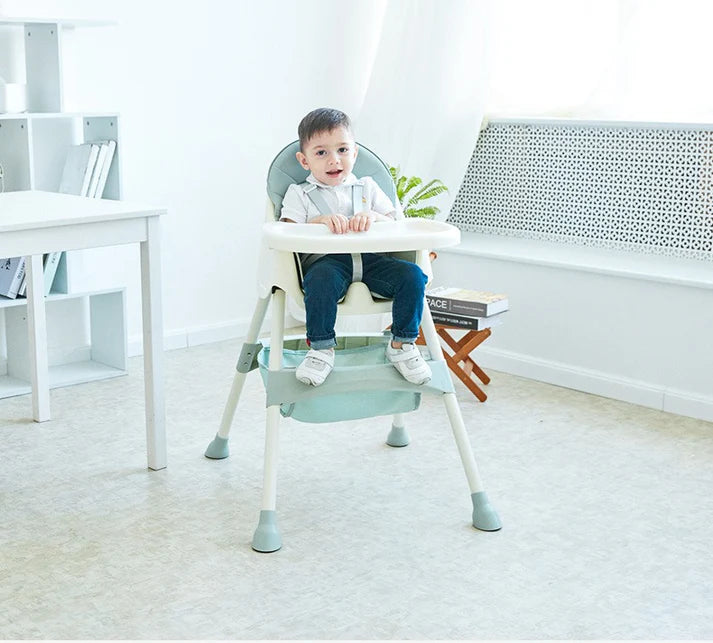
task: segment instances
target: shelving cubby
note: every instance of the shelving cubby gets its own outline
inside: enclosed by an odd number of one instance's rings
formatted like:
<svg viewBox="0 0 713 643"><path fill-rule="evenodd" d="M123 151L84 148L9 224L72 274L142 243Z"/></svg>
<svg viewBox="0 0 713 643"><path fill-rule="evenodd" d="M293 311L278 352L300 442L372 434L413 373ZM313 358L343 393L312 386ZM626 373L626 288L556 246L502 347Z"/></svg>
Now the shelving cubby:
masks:
<svg viewBox="0 0 713 643"><path fill-rule="evenodd" d="M125 289L98 292L49 295L46 300L46 309L48 336L48 352L50 387L55 388L127 374L127 346ZM4 323L0 324L0 398L31 393L31 383L27 321L27 308L24 300L1 298L0 303L0 317Z"/></svg>
<svg viewBox="0 0 713 643"><path fill-rule="evenodd" d="M63 112L62 59L62 38L66 30L84 27L107 26L113 23L84 20L67 21L49 18L0 18L0 35L24 63L27 92L27 112L0 114L0 163L3 169L3 186L5 191L37 190L58 191L67 152L72 145L107 139L115 140L117 145L102 198L121 199L121 148L118 113ZM125 374L127 353L125 288L95 289L98 252L92 255L93 262L83 261L83 250L63 253L51 291L46 300L51 388ZM0 296L0 398L30 392L26 301L23 297L13 300Z"/></svg>

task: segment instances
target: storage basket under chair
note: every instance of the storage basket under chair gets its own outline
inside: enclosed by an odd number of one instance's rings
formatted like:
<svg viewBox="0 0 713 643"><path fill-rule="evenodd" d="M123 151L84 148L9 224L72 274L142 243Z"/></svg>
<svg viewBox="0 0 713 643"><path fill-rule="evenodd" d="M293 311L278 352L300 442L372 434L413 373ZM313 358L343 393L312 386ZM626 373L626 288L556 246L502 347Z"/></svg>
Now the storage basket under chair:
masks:
<svg viewBox="0 0 713 643"><path fill-rule="evenodd" d="M270 350L269 342L262 342L264 349L258 355L258 363L267 393L267 405L280 404L280 415L308 423L326 423L411 412L419 408L422 394L453 392L453 385L444 362L431 362L432 380L424 385L415 385L405 380L385 358L385 347L390 338L381 334L375 335L338 337L335 349L335 369L325 383L318 388L306 386L295 379L294 370L303 360L309 349L304 338L285 338L282 355L283 369L272 373L268 368ZM364 378L364 372L368 372L368 378Z"/></svg>

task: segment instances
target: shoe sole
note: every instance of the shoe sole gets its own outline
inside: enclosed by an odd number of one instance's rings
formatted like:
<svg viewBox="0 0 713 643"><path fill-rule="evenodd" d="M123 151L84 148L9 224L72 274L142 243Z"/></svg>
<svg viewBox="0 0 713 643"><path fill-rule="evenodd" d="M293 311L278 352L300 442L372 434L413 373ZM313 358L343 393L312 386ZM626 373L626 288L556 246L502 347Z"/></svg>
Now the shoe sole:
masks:
<svg viewBox="0 0 713 643"><path fill-rule="evenodd" d="M297 380L302 383L308 385L317 387L324 383L325 382L315 383L311 380L307 378L302 378L296 377Z"/></svg>
<svg viewBox="0 0 713 643"><path fill-rule="evenodd" d="M431 381L431 378L430 377L421 381L415 382L409 382L418 385L422 385L426 384ZM406 380L409 381L411 380Z"/></svg>
<svg viewBox="0 0 713 643"><path fill-rule="evenodd" d="M424 379L419 381L415 381L410 379L394 364L393 364L398 373L408 382L414 384L418 385L422 385L427 383L433 378L429 375Z"/></svg>

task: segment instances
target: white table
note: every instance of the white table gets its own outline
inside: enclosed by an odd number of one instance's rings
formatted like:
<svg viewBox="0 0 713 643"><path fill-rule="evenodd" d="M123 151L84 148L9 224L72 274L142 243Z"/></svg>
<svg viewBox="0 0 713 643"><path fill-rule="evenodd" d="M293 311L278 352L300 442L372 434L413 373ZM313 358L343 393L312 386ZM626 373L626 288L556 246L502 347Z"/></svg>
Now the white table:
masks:
<svg viewBox="0 0 713 643"><path fill-rule="evenodd" d="M27 256L28 333L31 359L33 417L36 422L50 420L49 382L42 257L44 253L140 242L147 449L148 467L157 470L166 467L165 415L162 364L162 328L159 217L167 212L165 208L39 191L23 191L0 194L0 257Z"/></svg>

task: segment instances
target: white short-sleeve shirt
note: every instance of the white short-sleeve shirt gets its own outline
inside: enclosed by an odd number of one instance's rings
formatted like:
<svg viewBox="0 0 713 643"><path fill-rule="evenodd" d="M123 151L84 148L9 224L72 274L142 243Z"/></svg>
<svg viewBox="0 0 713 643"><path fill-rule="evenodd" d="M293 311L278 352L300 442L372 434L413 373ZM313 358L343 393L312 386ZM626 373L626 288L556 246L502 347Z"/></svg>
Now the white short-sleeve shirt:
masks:
<svg viewBox="0 0 713 643"><path fill-rule="evenodd" d="M358 178L350 173L343 183L337 186L329 186L320 182L310 173L306 181L317 186L333 214L341 214L347 217L352 217L352 186L356 184L363 186L363 210L370 210L382 215L389 215L396 219L404 218L399 204L394 205L373 179L369 176ZM302 188L297 184L291 184L288 189L283 200L280 219L289 219L298 223L305 223L315 217L320 216L320 212Z"/></svg>

